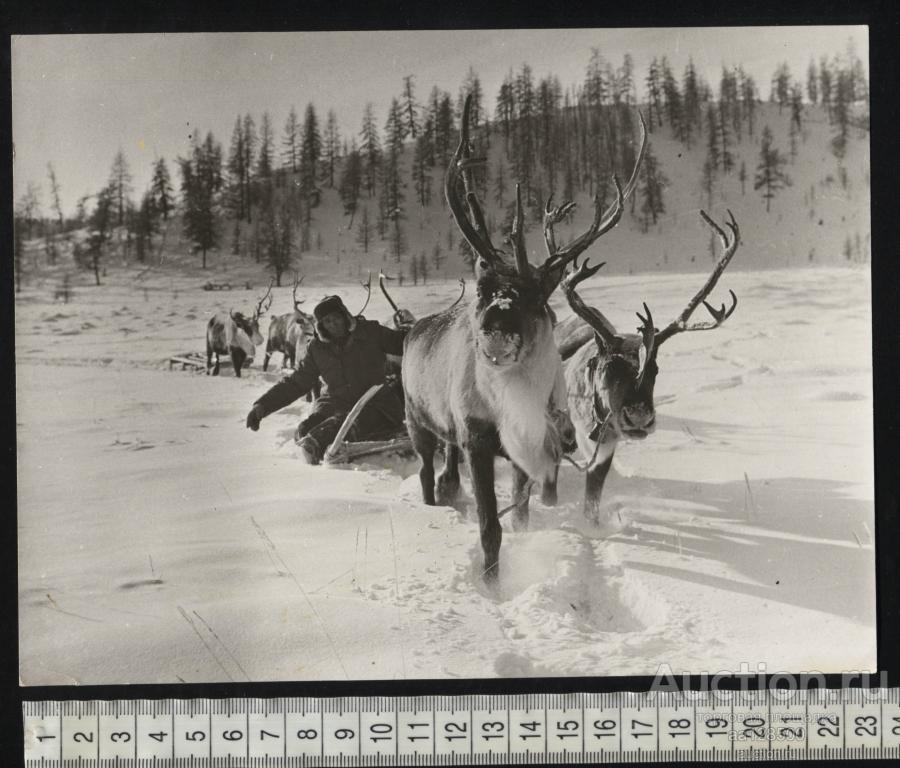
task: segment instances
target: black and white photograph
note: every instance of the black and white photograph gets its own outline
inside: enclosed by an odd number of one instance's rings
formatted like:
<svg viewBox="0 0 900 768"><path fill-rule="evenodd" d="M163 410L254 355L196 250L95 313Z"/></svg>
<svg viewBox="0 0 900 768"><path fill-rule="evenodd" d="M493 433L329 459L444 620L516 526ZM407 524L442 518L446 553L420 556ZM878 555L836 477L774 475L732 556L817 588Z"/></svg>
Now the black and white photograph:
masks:
<svg viewBox="0 0 900 768"><path fill-rule="evenodd" d="M867 26L813 26L13 35L11 43L13 159L19 679L22 686L579 677L876 670L869 37Z"/></svg>

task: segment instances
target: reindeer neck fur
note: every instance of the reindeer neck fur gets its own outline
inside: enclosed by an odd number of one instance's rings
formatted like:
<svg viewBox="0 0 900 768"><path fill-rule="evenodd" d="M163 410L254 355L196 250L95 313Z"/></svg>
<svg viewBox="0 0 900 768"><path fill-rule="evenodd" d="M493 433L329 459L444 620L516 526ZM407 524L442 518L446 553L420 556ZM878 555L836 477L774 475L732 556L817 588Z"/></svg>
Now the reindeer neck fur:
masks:
<svg viewBox="0 0 900 768"><path fill-rule="evenodd" d="M248 357L255 355L255 347L247 334L233 321L228 313L222 313L216 316L224 327L225 334L225 344L227 348L236 347L242 349Z"/></svg>
<svg viewBox="0 0 900 768"><path fill-rule="evenodd" d="M553 474L556 458L548 445L548 404L561 363L553 338L550 318L538 320L535 336L528 345L524 347L516 364L510 366L496 367L489 364L480 351L476 352L475 373L476 389L491 412L503 447L510 459L534 479L542 480Z"/></svg>

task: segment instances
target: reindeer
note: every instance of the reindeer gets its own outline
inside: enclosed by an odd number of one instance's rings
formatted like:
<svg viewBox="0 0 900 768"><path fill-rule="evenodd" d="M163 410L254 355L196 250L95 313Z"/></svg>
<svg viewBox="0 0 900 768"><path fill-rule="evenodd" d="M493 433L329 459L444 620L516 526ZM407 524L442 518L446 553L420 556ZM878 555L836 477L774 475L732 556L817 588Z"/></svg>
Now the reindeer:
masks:
<svg viewBox="0 0 900 768"><path fill-rule="evenodd" d="M600 497L619 440L642 440L654 431L656 418L653 395L655 380L658 372L657 355L661 345L677 333L717 329L735 310L738 297L730 290L731 305L715 309L706 300L737 249L740 235L737 223L729 210L731 237L702 210L701 217L717 234L724 248L707 281L676 318L661 331L655 328L650 310L644 302L637 334L620 334L598 309L586 305L575 290L579 284L596 273L604 265L589 266L587 260L563 282L567 300L575 315L557 326L556 334L564 365L569 404L581 453L590 458L586 471L584 515L593 522L600 525ZM712 316L712 320L689 324L689 318L702 302ZM555 492L555 478L545 485L544 491Z"/></svg>
<svg viewBox="0 0 900 768"><path fill-rule="evenodd" d="M207 326L206 341L207 374L218 375L220 368L219 356L228 353L232 361L236 377L241 377L241 369L247 357L252 357L255 352L255 345L262 344L263 340L259 330L259 318L268 310L272 302L271 292L273 283L270 282L267 292L260 300L252 316L248 318L241 313L230 310L228 314L218 313L210 319ZM215 364L213 368L212 359L215 354Z"/></svg>
<svg viewBox="0 0 900 768"><path fill-rule="evenodd" d="M588 230L564 249L548 239L548 259L537 268L529 264L524 239L521 191L517 185L515 214L510 241L516 258L513 267L491 243L483 212L475 196L471 170L474 163L469 142L470 94L465 101L459 144L446 172L444 192L455 221L476 255L476 294L474 299L419 320L407 335L402 363L407 426L411 441L422 462L419 474L425 504L451 504L459 491L459 453L465 452L474 491L484 558L484 579L490 583L498 578L501 535L494 484L494 458L501 455L513 462L515 498L519 498L531 479L552 478L563 449L559 424L571 422L553 417L553 412L565 410L565 389L561 361L552 334L552 316L547 301L563 277L564 267L618 222L625 201L617 178L613 177L618 195L613 209L604 213L596 197L594 219ZM445 465L437 479L437 498L433 462L438 440L445 442ZM519 504L513 516L513 529L524 530L528 523L527 505ZM628 186L634 186L637 163ZM643 121L641 156L645 140ZM553 212L562 217L562 208Z"/></svg>
<svg viewBox="0 0 900 768"><path fill-rule="evenodd" d="M271 355L275 352L281 352L283 356L282 363L282 369L289 364L293 368L300 359L301 348L297 346L305 339L311 337L314 331L314 318L301 310L300 305L306 300L297 296L297 290L305 277L295 275L292 290L293 312L279 315L272 315L269 328L264 359L262 369L266 372Z"/></svg>

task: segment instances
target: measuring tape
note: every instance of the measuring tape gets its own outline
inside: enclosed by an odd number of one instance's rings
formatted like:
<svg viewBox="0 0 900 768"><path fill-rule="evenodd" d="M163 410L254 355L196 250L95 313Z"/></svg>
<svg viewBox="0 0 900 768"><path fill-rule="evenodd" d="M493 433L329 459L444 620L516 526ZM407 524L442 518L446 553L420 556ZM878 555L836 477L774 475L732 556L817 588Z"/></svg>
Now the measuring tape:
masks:
<svg viewBox="0 0 900 768"><path fill-rule="evenodd" d="M204 766L333 766L511 764L721 761L780 758L795 759L900 758L900 688L741 692L595 693L461 696L155 700L24 702L24 754L28 766Z"/></svg>

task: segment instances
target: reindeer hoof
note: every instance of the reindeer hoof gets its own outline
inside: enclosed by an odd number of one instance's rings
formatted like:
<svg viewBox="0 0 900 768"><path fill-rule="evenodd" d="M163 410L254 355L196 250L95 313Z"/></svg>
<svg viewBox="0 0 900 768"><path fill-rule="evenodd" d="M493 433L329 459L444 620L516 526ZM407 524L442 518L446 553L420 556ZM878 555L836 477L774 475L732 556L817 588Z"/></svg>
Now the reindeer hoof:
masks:
<svg viewBox="0 0 900 768"><path fill-rule="evenodd" d="M543 485L541 492L541 503L546 506L556 506L558 502L558 495L556 487L550 487Z"/></svg>
<svg viewBox="0 0 900 768"><path fill-rule="evenodd" d="M454 482L445 482L439 477L436 486L437 504L443 506L453 506L459 497L460 487L458 480Z"/></svg>
<svg viewBox="0 0 900 768"><path fill-rule="evenodd" d="M527 508L523 513L518 512L518 510L513 514L512 521L512 529L516 532L524 532L528 530L529 524L529 516Z"/></svg>

